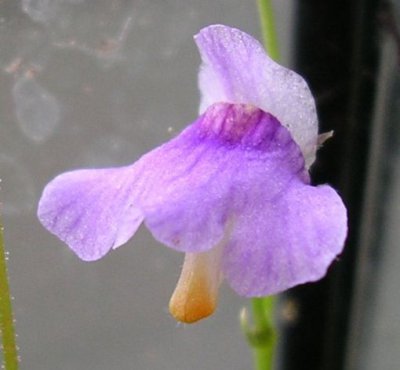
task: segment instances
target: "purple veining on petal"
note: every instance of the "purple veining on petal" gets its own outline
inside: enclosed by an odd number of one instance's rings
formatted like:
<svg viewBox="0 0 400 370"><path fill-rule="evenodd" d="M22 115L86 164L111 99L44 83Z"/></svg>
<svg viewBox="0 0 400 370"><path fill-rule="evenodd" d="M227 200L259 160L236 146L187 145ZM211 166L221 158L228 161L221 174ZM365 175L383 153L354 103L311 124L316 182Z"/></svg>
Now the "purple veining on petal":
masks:
<svg viewBox="0 0 400 370"><path fill-rule="evenodd" d="M199 74L199 85L202 95L200 112L205 111L212 103L223 102L251 104L275 116L291 133L294 139L300 147L306 160L307 168L314 162L317 145L318 123L315 103L307 84L301 76L275 63L265 52L260 43L249 35L239 30L221 25L213 25L203 29L194 37L203 61Z"/></svg>
<svg viewBox="0 0 400 370"><path fill-rule="evenodd" d="M309 181L308 173L304 168L304 160L297 144L292 140L288 131L273 116L258 109L247 105L219 103L212 106L192 125L179 136L142 159L142 167L148 169L143 175L153 191L149 191L140 201L146 224L156 238L163 243L175 249L187 252L198 252L208 250L214 246L222 239L226 222L230 218L241 213L249 194L267 193L271 199L280 194L292 177L298 177L305 182ZM196 165L188 168L182 165L198 154ZM164 171L161 176L154 170L155 166L162 166ZM170 151L174 151L175 155L171 156ZM193 146L187 144L191 142Z"/></svg>

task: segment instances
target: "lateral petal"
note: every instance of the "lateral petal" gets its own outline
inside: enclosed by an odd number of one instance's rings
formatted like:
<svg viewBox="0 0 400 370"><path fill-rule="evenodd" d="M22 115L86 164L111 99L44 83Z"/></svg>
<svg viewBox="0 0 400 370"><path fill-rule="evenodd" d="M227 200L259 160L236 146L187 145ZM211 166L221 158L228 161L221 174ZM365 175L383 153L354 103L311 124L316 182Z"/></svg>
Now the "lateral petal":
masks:
<svg viewBox="0 0 400 370"><path fill-rule="evenodd" d="M115 248L125 243L136 231L144 218L136 203L135 182L137 178L133 167L120 167L122 168L79 170L68 172L58 176L47 185L44 190L38 206L38 217L40 221L49 231L57 236L69 246L82 260L89 261L97 260L106 254L110 249Z"/></svg>
<svg viewBox="0 0 400 370"><path fill-rule="evenodd" d="M342 251L347 232L347 217L346 210L338 194L329 186L325 185L314 187L295 179L280 196L274 199L269 199L267 187L264 197L260 194L248 202L246 209L237 221L237 226L234 230L232 237L225 249L223 259L223 272L231 287L240 295L250 297L271 295L281 292L299 284L318 280L324 276L329 266L338 254Z"/></svg>

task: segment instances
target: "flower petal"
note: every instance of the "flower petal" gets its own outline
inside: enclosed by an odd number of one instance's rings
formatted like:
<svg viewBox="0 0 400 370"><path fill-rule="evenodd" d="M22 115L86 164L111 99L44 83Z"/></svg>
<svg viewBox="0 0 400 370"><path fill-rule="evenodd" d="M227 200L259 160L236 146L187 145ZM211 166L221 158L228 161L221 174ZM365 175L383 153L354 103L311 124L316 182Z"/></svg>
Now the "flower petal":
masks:
<svg viewBox="0 0 400 370"><path fill-rule="evenodd" d="M267 188L264 196L260 195L251 198L244 213L236 221L236 225L230 243L226 246L223 258L223 273L233 289L240 295L250 297L276 294L299 284L317 280L323 277L334 258L342 251L347 231L347 219L345 207L337 193L330 187L326 185L314 187L304 184L296 178L280 197L270 200Z"/></svg>
<svg viewBox="0 0 400 370"><path fill-rule="evenodd" d="M300 146L308 167L314 162L317 145L318 124L315 103L307 84L302 77L294 72L279 65L268 57L260 43L250 36L240 30L221 25L214 25L202 29L195 37L203 62L199 75L199 85L202 95L202 99L200 107L201 112L214 103L221 102L252 104L273 115L290 131L295 141Z"/></svg>
<svg viewBox="0 0 400 370"><path fill-rule="evenodd" d="M122 167L113 169L81 170L65 173L57 177L47 185L40 200L38 210L38 217L43 226L62 240L82 259L88 261L97 260L106 254L111 248L115 248L125 243L136 231L144 218L135 204L135 188L134 183L136 179L134 167Z"/></svg>
<svg viewBox="0 0 400 370"><path fill-rule="evenodd" d="M223 237L226 224L242 212L248 198L259 193L263 195L267 192L270 199L279 195L294 175L308 182L303 156L287 130L271 115L251 106L246 105L221 103L211 106L198 120L175 139L142 158L141 167L147 169L142 174L148 190L140 196L140 206L145 218L145 223L156 239L177 250L188 252L202 252L210 249L219 243Z"/></svg>
<svg viewBox="0 0 400 370"><path fill-rule="evenodd" d="M146 189L140 198L142 212L145 216L145 224L158 241L176 250L187 252L200 252L209 250L223 238L226 219L229 208L228 198L230 183L226 181L224 168L229 158L225 154L224 150L220 151L218 147L209 143L207 139L201 138L198 126L202 120L201 116L195 123L182 132L179 136L143 157L140 162L143 169L142 176Z"/></svg>

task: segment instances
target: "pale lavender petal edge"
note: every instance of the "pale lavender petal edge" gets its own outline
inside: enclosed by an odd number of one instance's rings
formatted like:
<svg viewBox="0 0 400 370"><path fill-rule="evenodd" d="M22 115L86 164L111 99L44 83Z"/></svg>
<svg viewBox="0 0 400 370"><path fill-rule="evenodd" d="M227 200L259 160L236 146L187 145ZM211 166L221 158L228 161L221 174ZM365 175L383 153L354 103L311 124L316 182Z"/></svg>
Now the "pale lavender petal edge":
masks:
<svg viewBox="0 0 400 370"><path fill-rule="evenodd" d="M136 197L134 189L135 171L129 167L120 168L78 170L65 173L58 176L46 186L39 202L37 214L42 225L64 242L83 260L90 261L101 259L110 249L114 249L123 244L135 233L143 220L143 215L136 205Z"/></svg>
<svg viewBox="0 0 400 370"><path fill-rule="evenodd" d="M290 131L294 139L300 147L304 155L307 168L314 162L317 147L318 121L314 99L307 84L303 78L296 73L276 63L268 56L259 42L249 35L237 29L221 25L212 25L201 30L195 37L195 41L199 49L202 60L199 75L199 85L202 97L200 107L201 113L212 104L218 102L224 102L252 104L273 115Z"/></svg>

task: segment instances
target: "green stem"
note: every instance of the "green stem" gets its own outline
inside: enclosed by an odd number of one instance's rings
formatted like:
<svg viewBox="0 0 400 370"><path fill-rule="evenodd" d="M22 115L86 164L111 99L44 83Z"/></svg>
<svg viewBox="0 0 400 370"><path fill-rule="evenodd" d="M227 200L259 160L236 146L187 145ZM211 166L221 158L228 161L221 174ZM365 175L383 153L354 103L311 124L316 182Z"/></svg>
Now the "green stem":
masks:
<svg viewBox="0 0 400 370"><path fill-rule="evenodd" d="M280 59L280 55L276 30L274 14L273 7L270 0L257 0L260 21L262 34L264 45L270 57L278 62Z"/></svg>
<svg viewBox="0 0 400 370"><path fill-rule="evenodd" d="M253 351L255 370L272 370L273 366L273 358L275 350L276 336L273 324L273 320L275 297L266 297L262 298L252 298L253 327L250 330L245 320L242 320L242 325L247 336L248 341Z"/></svg>
<svg viewBox="0 0 400 370"><path fill-rule="evenodd" d="M17 370L19 366L17 345L16 344L15 334L13 316L7 271L5 247L4 246L3 227L0 219L0 327L2 338L3 360L3 369L8 370Z"/></svg>
<svg viewBox="0 0 400 370"><path fill-rule="evenodd" d="M250 329L246 317L242 317L242 326L247 336L249 343L253 350L255 367L256 370L272 370L273 366L273 357L275 352L276 342L276 335L273 323L273 318L275 303L275 297L266 297L262 298L252 298L253 328ZM270 0L257 0L259 14L262 34L265 48L272 59L279 61L280 55L276 30L275 25L274 11Z"/></svg>

